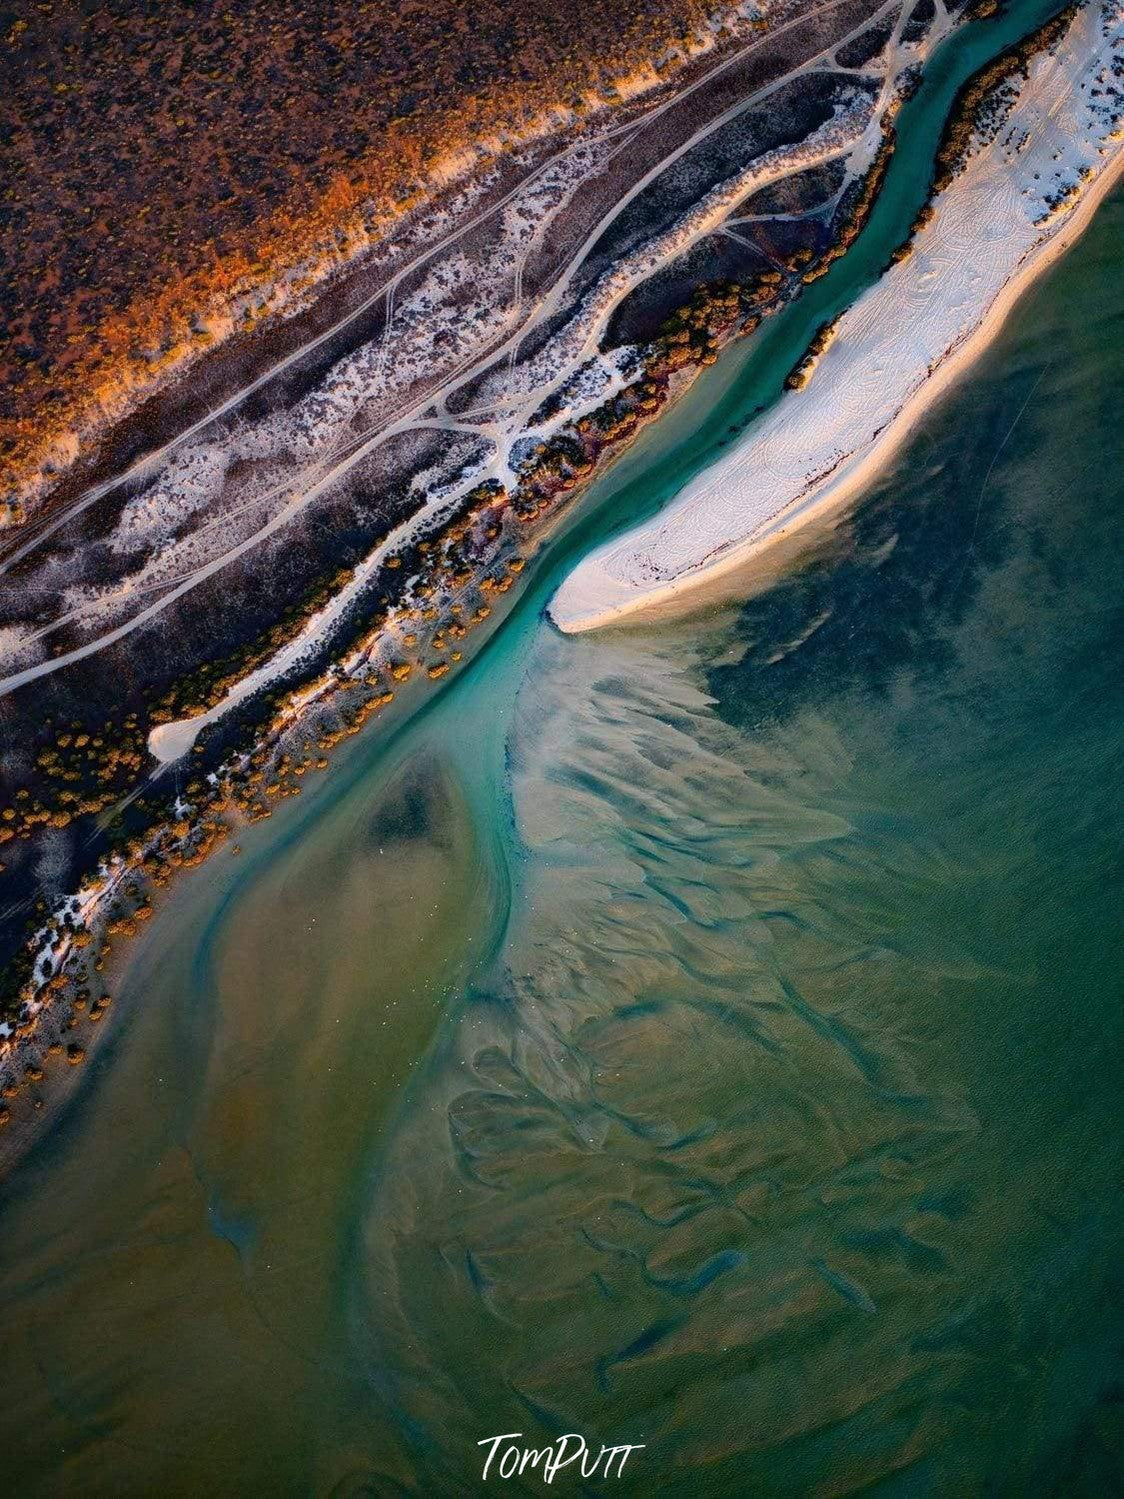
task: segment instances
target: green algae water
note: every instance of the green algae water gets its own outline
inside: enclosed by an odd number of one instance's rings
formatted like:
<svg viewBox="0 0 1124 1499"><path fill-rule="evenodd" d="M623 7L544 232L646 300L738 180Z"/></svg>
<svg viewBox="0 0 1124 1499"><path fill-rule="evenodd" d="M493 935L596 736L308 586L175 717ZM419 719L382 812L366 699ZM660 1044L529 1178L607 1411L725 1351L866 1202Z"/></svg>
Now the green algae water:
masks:
<svg viewBox="0 0 1124 1499"><path fill-rule="evenodd" d="M482 1439L513 1431L537 1448L570 1430L597 1444L644 1443L619 1477L584 1492L714 1494L1105 1494L1120 1486L1121 1448L1119 814L1114 787L1124 716L1118 668L1124 196L1117 194L865 498L799 568L747 603L663 627L566 640L541 615L568 560L705 458L793 361L740 350L615 467L482 656L399 735L365 735L325 781L182 884L131 957L106 1039L72 1108L0 1198L4 1478L18 1494L468 1494L481 1491ZM924 187L901 179L885 215Z"/></svg>

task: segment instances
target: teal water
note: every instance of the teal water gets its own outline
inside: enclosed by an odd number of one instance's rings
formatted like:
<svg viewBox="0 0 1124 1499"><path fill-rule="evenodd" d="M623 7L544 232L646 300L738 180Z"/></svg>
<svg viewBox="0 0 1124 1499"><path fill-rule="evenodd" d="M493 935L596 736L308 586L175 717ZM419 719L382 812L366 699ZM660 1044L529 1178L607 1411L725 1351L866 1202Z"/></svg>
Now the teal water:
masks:
<svg viewBox="0 0 1124 1499"><path fill-rule="evenodd" d="M587 1492L716 1494L1098 1494L1118 1488L1121 1464L1119 816L1115 785L1124 715L1118 668L1124 198L1117 194L851 516L797 570L748 603L661 628L566 640L544 622L541 609L571 556L659 496L753 410L823 312L811 305L735 356L619 464L539 566L525 599L463 677L395 738L365 737L321 785L183 884L136 951L86 1088L0 1202L4 1475L19 1494L460 1494L479 1490L481 1439L507 1431L645 1444L620 1479ZM875 269L919 185L902 174L864 251ZM846 294L834 272L811 292Z"/></svg>
<svg viewBox="0 0 1124 1499"><path fill-rule="evenodd" d="M646 1442L627 1490L715 1493L1109 1493L1119 1480L1121 1161L1118 770L1121 736L1119 576L1121 331L1124 303L1118 256L1124 205L1117 198L1073 256L1019 310L1014 327L813 562L742 609L683 626L572 641L535 629L506 679L515 702L506 739L521 891L499 955L477 978L401 1107L371 1183L354 1305L370 1370L418 1424L413 1457L434 1489L456 1488L476 1433L587 1431L604 1443ZM453 760L478 694L430 726Z"/></svg>

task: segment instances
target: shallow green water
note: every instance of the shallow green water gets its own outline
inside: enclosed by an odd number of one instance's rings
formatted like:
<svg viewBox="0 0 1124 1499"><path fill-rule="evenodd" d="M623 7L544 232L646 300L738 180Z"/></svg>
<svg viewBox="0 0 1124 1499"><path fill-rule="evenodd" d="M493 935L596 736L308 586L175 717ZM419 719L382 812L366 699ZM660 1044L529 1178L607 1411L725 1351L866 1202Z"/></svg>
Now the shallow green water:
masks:
<svg viewBox="0 0 1124 1499"><path fill-rule="evenodd" d="M778 322L772 359L742 350L625 458L541 566L525 601L470 670L392 742L365 735L323 784L186 882L138 949L87 1088L0 1204L5 1472L14 1493L460 1494L478 1488L481 1438L508 1431L647 1444L607 1493L1105 1494L1120 1482L1120 1018L1118 921L1119 589L1124 200L1118 195L815 560L747 606L660 629L567 641L542 622L541 607L570 555L666 491L792 362ZM904 176L880 211L911 213Z"/></svg>

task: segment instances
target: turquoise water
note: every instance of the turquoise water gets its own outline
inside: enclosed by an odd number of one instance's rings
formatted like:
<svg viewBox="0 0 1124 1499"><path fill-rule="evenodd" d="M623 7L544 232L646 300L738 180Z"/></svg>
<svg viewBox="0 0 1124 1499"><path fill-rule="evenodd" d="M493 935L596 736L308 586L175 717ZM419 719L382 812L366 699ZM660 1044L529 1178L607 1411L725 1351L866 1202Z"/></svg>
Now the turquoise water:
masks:
<svg viewBox="0 0 1124 1499"><path fill-rule="evenodd" d="M532 1446L571 1429L598 1443L643 1442L621 1478L587 1492L715 1494L1104 1494L1119 1486L1121 1164L1117 770L1124 713L1118 670L1124 197L1116 195L1075 249L1019 305L1006 332L806 564L748 603L661 628L567 640L541 614L570 557L659 496L753 410L824 312L812 302L861 283L826 277L797 314L728 359L618 465L546 557L514 614L468 671L396 737L362 736L343 765L227 855L189 876L137 948L85 1090L0 1205L5 1476L20 1494L458 1494L478 1491L482 1438L520 1430ZM904 174L889 185L865 252L875 269L920 184Z"/></svg>
<svg viewBox="0 0 1124 1499"><path fill-rule="evenodd" d="M746 607L685 626L574 641L533 629L506 679L515 702L506 739L521 892L497 960L482 969L400 1108L369 1189L354 1306L370 1374L418 1425L412 1458L433 1488L456 1487L477 1433L586 1431L604 1443L646 1442L626 1489L715 1493L1105 1493L1119 1474L1120 1014L1116 771L1121 741L1118 560L1122 288L1117 269L1124 205L1117 198L1073 256L1020 309L1014 326L814 562ZM462 764L465 720L489 698L447 702L429 732Z"/></svg>

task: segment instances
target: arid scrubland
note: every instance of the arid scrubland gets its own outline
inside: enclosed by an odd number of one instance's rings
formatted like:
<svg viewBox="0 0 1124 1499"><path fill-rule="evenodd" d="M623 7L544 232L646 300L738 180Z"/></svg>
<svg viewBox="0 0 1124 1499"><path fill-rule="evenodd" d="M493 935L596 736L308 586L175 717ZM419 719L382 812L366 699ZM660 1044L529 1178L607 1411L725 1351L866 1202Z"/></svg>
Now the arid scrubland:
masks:
<svg viewBox="0 0 1124 1499"><path fill-rule="evenodd" d="M324 273L372 243L441 184L498 152L670 76L691 53L711 44L725 14L754 9L700 0L462 5L458 0L346 0L327 8L296 0L144 4L33 4L18 0L0 42L0 130L5 143L4 233L0 240L0 495L9 522L79 453L79 436L122 414L183 360L270 313L291 309Z"/></svg>

